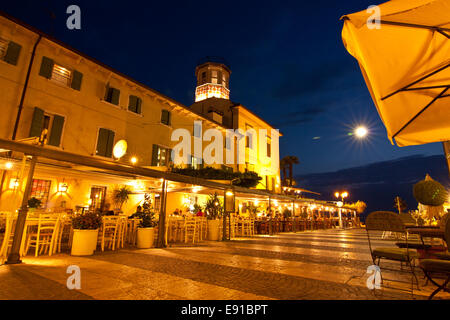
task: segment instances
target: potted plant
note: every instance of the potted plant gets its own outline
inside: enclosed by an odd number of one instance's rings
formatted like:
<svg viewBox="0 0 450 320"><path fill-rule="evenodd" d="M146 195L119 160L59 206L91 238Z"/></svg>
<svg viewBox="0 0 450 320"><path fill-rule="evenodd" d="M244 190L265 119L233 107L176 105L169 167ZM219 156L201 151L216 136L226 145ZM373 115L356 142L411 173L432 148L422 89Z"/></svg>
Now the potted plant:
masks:
<svg viewBox="0 0 450 320"><path fill-rule="evenodd" d="M97 213L91 212L87 212L76 216L72 218L73 236L71 254L72 255L76 256L93 255L97 245L98 229L100 228L102 221L101 217Z"/></svg>
<svg viewBox="0 0 450 320"><path fill-rule="evenodd" d="M205 205L205 210L208 221L208 240L215 241L219 241L219 235L220 219L223 213L223 203L218 197L217 193L215 193L210 195Z"/></svg>
<svg viewBox="0 0 450 320"><path fill-rule="evenodd" d="M42 203L42 201L34 197L33 197L28 200L28 206L30 210L30 211L34 211L36 209L41 207Z"/></svg>
<svg viewBox="0 0 450 320"><path fill-rule="evenodd" d="M149 248L153 246L154 236L154 229L156 225L155 217L155 213L152 209L150 202L150 194L145 194L144 198L144 202L142 206L142 211L134 214L135 217L141 219L137 229L137 247L142 249Z"/></svg>
<svg viewBox="0 0 450 320"><path fill-rule="evenodd" d="M129 199L129 197L132 192L127 186L123 186L119 188L114 190L113 193L113 200L119 210L121 211L123 206Z"/></svg>

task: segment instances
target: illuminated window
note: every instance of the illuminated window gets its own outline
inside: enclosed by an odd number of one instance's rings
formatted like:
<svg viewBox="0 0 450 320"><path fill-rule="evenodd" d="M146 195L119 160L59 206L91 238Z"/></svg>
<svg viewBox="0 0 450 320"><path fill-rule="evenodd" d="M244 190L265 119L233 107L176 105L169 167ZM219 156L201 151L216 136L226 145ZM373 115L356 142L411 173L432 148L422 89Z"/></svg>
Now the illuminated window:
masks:
<svg viewBox="0 0 450 320"><path fill-rule="evenodd" d="M171 160L171 156L172 150L167 148L162 147L158 145L153 145L152 158L152 166L159 166L159 167L163 166L167 166Z"/></svg>
<svg viewBox="0 0 450 320"><path fill-rule="evenodd" d="M48 200L50 190L51 182L52 181L48 180L33 179L32 185L32 189L30 194L30 198L35 198L41 201L42 202L41 206L42 208L46 208Z"/></svg>
<svg viewBox="0 0 450 320"><path fill-rule="evenodd" d="M52 80L56 82L66 86L70 86L71 82L72 75L72 71L59 65L55 63L53 67L53 69L51 79Z"/></svg>
<svg viewBox="0 0 450 320"><path fill-rule="evenodd" d="M227 79L225 74L223 72L222 75L222 83L224 87L228 88Z"/></svg>
<svg viewBox="0 0 450 320"><path fill-rule="evenodd" d="M268 136L267 139L267 157L271 157L271 140Z"/></svg>
<svg viewBox="0 0 450 320"><path fill-rule="evenodd" d="M218 71L214 70L213 70L211 74L211 83L214 84L218 84Z"/></svg>

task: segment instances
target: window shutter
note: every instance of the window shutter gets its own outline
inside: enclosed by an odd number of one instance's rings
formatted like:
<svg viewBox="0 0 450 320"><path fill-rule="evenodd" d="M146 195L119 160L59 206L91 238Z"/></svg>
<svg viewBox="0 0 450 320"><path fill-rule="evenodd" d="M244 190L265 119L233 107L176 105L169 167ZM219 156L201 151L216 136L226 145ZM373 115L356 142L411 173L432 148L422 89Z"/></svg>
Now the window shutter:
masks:
<svg viewBox="0 0 450 320"><path fill-rule="evenodd" d="M170 125L170 112L167 110L162 110L161 124L162 123L168 125Z"/></svg>
<svg viewBox="0 0 450 320"><path fill-rule="evenodd" d="M8 63L13 65L17 65L18 58L22 47L18 44L14 42L10 41L4 58L4 61Z"/></svg>
<svg viewBox="0 0 450 320"><path fill-rule="evenodd" d="M54 61L51 59L47 57L43 56L39 74L40 75L48 79L50 79L51 78L54 64Z"/></svg>
<svg viewBox="0 0 450 320"><path fill-rule="evenodd" d="M71 88L76 90L80 91L81 87L81 86L83 75L82 73L76 70L73 71L73 76L71 84Z"/></svg>
<svg viewBox="0 0 450 320"><path fill-rule="evenodd" d="M114 141L115 133L113 131L109 130L108 131L108 139L106 151L106 157L112 157L112 153L114 145Z"/></svg>
<svg viewBox="0 0 450 320"><path fill-rule="evenodd" d="M113 88L111 88L112 92L111 97L111 101L110 101L112 104L119 105L120 90Z"/></svg>
<svg viewBox="0 0 450 320"><path fill-rule="evenodd" d="M172 160L172 149L167 149L166 152L166 165L169 165L169 162L173 161Z"/></svg>
<svg viewBox="0 0 450 320"><path fill-rule="evenodd" d="M101 128L100 127L98 137L96 154L100 156L106 156L107 152L107 147L109 135L109 130Z"/></svg>
<svg viewBox="0 0 450 320"><path fill-rule="evenodd" d="M137 109L136 113L141 114L142 112L141 108L142 104L142 99L138 97L137 98L137 107L136 107Z"/></svg>
<svg viewBox="0 0 450 320"><path fill-rule="evenodd" d="M110 88L108 84L107 83L106 87L104 99L105 101L109 101L110 99L109 100L110 92Z"/></svg>
<svg viewBox="0 0 450 320"><path fill-rule="evenodd" d="M158 166L158 152L159 148L158 145L153 144L152 155L152 159L151 166Z"/></svg>
<svg viewBox="0 0 450 320"><path fill-rule="evenodd" d="M40 137L43 129L44 119L44 110L43 110L39 108L35 107L29 136L32 137Z"/></svg>
<svg viewBox="0 0 450 320"><path fill-rule="evenodd" d="M136 109L137 101L137 97L132 95L130 95L129 98L129 103L128 110L133 112L137 112L137 107Z"/></svg>
<svg viewBox="0 0 450 320"><path fill-rule="evenodd" d="M58 115L54 115L53 123L52 126L50 136L48 143L49 145L56 146L60 146L61 137L65 119L64 117Z"/></svg>

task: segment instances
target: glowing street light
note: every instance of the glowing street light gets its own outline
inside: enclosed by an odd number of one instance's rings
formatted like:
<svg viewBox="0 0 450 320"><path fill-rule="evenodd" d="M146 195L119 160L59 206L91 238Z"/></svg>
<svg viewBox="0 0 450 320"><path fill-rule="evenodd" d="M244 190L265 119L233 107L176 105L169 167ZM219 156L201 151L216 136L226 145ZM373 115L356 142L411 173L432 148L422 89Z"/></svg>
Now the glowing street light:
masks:
<svg viewBox="0 0 450 320"><path fill-rule="evenodd" d="M13 163L12 162L8 162L5 164L5 168L8 170L11 170L13 167Z"/></svg>
<svg viewBox="0 0 450 320"><path fill-rule="evenodd" d="M360 126L355 129L354 133L356 136L356 137L361 139L366 137L368 133L368 129L367 128L363 126Z"/></svg>
<svg viewBox="0 0 450 320"><path fill-rule="evenodd" d="M348 197L349 195L350 194L346 191L342 191L344 192L339 193L341 192L335 192L335 197L339 199L340 198L342 199L342 203L344 202L344 198Z"/></svg>

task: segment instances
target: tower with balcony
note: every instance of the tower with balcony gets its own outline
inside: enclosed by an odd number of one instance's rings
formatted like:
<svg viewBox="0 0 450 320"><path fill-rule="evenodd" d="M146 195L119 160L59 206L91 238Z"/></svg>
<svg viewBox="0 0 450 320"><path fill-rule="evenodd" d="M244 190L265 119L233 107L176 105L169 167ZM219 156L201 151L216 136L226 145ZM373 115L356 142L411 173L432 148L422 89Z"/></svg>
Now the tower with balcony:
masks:
<svg viewBox="0 0 450 320"><path fill-rule="evenodd" d="M195 75L197 80L197 84L195 94L195 102L202 101L211 98L229 99L230 95L229 84L231 71L224 59L216 57L206 57L200 61L195 70Z"/></svg>

